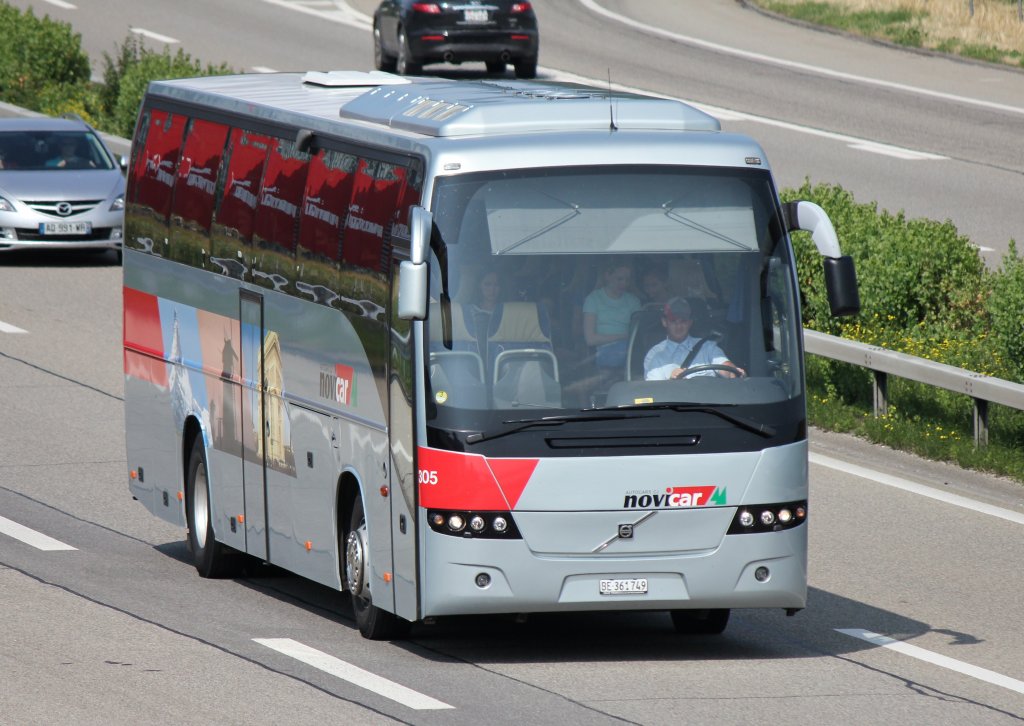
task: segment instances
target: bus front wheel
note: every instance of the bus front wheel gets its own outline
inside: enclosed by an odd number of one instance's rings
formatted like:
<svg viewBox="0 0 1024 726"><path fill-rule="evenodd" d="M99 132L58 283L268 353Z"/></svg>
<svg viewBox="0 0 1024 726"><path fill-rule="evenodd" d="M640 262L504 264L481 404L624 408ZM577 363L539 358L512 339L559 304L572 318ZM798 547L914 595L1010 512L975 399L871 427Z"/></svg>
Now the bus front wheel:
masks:
<svg viewBox="0 0 1024 726"><path fill-rule="evenodd" d="M676 610L670 611L673 624L677 632L685 634L707 634L714 635L721 634L725 629L728 623L731 611L727 609L708 609L706 610Z"/></svg>
<svg viewBox="0 0 1024 726"><path fill-rule="evenodd" d="M368 530L361 497L357 496L353 503L349 526L340 545L343 562L343 578L345 589L349 591L356 623L363 637L373 640L386 640L404 636L408 631L409 623L393 614L383 610L373 604L370 583Z"/></svg>

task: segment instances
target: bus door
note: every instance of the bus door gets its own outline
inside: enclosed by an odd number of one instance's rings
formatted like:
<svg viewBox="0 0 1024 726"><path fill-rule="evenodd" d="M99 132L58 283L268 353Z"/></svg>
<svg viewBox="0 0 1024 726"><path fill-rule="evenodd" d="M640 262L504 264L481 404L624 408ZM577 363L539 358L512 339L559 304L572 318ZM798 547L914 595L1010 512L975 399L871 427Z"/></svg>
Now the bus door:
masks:
<svg viewBox="0 0 1024 726"><path fill-rule="evenodd" d="M263 295L246 290L240 290L241 357L242 435L243 456L242 469L244 500L246 552L269 562L269 534L267 526L266 485L266 428L265 401L266 387L263 356Z"/></svg>

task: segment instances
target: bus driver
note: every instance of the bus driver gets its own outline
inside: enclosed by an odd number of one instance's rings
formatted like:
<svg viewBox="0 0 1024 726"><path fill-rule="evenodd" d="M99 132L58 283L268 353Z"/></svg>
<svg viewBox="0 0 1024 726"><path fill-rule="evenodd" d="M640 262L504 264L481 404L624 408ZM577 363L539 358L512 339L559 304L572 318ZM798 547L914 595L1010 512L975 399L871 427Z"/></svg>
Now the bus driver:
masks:
<svg viewBox="0 0 1024 726"><path fill-rule="evenodd" d="M664 306L662 324L667 333L666 339L654 345L646 355L644 361L645 380L665 380L678 378L692 367L710 365L728 366L735 369L736 373L723 370L706 370L693 372L692 376L706 376L719 375L730 377L742 376L745 372L729 360L719 346L712 340L693 337L689 335L693 322L689 301L679 297L673 297Z"/></svg>

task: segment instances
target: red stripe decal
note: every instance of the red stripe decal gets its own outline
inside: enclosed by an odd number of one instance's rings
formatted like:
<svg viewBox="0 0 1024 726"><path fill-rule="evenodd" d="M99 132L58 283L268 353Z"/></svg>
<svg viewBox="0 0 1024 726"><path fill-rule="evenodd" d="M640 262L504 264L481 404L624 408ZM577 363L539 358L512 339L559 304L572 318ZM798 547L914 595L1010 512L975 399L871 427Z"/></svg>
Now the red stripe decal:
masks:
<svg viewBox="0 0 1024 726"><path fill-rule="evenodd" d="M125 286L123 290L124 310L123 317L124 365L126 375L148 381L163 387L167 387L167 378L166 367L163 361L163 343L159 312L158 297Z"/></svg>
<svg viewBox="0 0 1024 726"><path fill-rule="evenodd" d="M537 466L539 459L488 459L487 461L511 509L514 510L520 497Z"/></svg>
<svg viewBox="0 0 1024 726"><path fill-rule="evenodd" d="M508 511L510 507L483 456L419 447L418 452L419 501L422 508L494 511Z"/></svg>

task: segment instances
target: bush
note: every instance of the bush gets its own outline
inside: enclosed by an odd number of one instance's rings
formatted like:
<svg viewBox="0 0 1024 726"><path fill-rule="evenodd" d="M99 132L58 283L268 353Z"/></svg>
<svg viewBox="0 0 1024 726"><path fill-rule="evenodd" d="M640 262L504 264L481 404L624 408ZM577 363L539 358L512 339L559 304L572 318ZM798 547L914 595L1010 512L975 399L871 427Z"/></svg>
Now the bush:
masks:
<svg viewBox="0 0 1024 726"><path fill-rule="evenodd" d="M923 327L931 333L973 330L985 325L985 300L990 282L984 263L966 237L959 234L952 223L919 219L909 220L901 213L879 212L876 204L857 204L851 194L838 185L821 184L812 186L806 181L800 189L783 191L783 200L806 199L823 207L835 224L843 252L854 258L861 292L862 313L851 321L876 330L907 331ZM837 335L852 322L848 319L838 320L831 316L824 287L822 264L808 233L801 232L794 235L805 326Z"/></svg>
<svg viewBox="0 0 1024 726"><path fill-rule="evenodd" d="M0 7L0 38L6 39L0 46L0 93L7 102L39 111L39 98L44 95L51 98L60 90L87 85L90 77L90 66L88 57L81 48L81 35L72 32L70 24L52 20L47 16L41 19L35 17L31 8L24 12L3 3Z"/></svg>
<svg viewBox="0 0 1024 726"><path fill-rule="evenodd" d="M105 125L110 132L131 139L142 99L150 81L201 76L230 74L235 71L225 64L204 66L181 49L172 55L168 47L158 54L146 48L139 41L129 37L114 60L105 53L105 90L102 95L106 113Z"/></svg>

